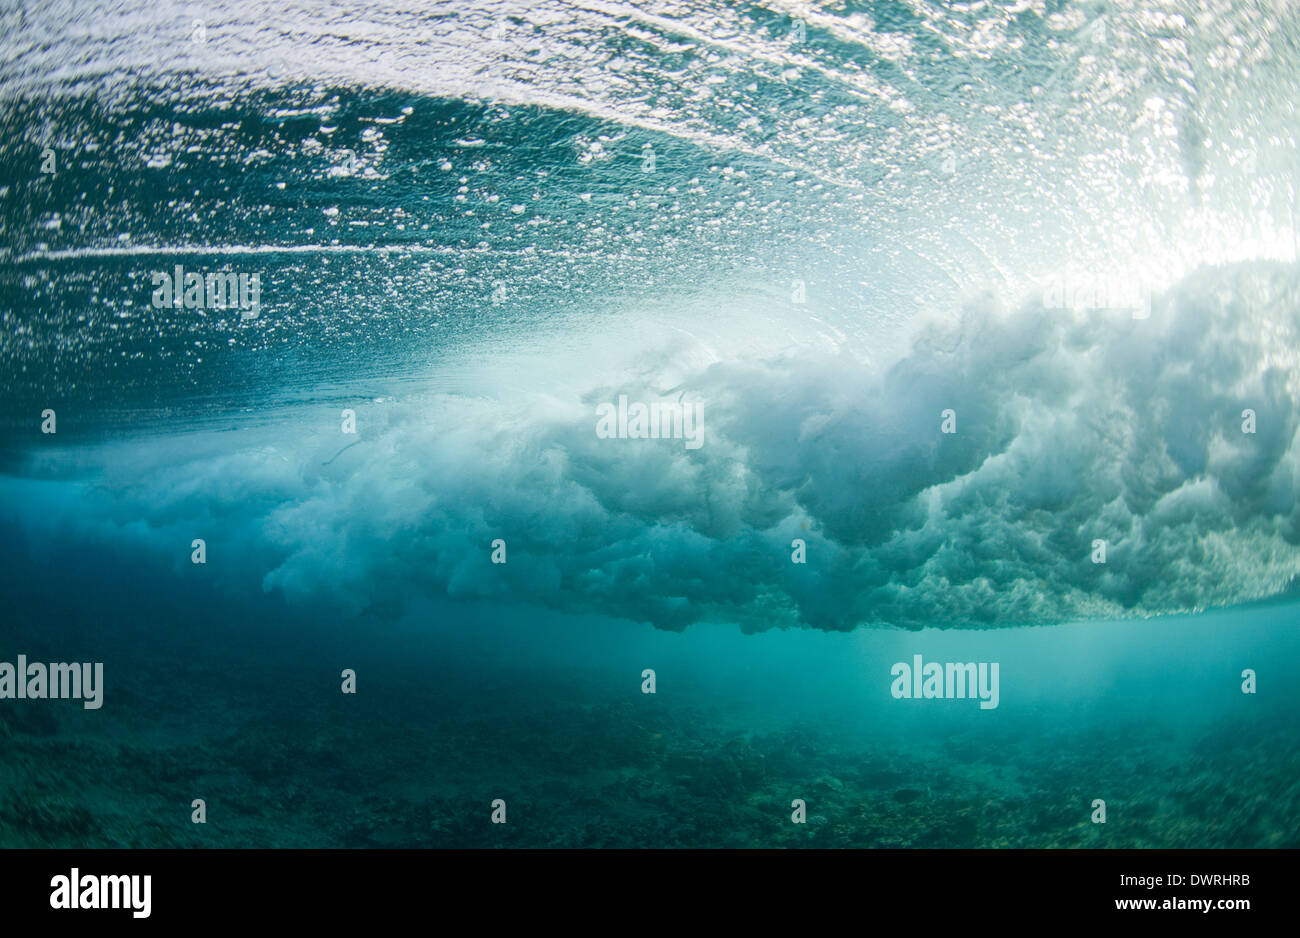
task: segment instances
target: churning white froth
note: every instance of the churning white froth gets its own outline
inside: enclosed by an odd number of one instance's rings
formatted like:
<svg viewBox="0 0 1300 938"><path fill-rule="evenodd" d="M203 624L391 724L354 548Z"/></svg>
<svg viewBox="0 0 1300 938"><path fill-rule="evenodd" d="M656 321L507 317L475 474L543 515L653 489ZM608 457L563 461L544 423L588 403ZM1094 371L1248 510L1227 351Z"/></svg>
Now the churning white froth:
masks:
<svg viewBox="0 0 1300 938"><path fill-rule="evenodd" d="M956 325L923 330L908 352L884 368L848 356L805 350L787 356L712 360L665 388L655 369L574 395L527 393L438 394L357 405L358 436L341 434L336 413L297 414L268 433L138 439L82 456L82 483L67 483L63 502L10 479L8 504L27 506L33 526L70 527L89 539L128 537L165 556L209 533L209 562L240 570L246 585L358 612L394 612L410 594L493 599L623 617L675 629L702 618L757 629L799 624L830 630L872 625L996 626L1171 613L1264 598L1286 590L1300 571L1300 277L1292 266L1261 264L1202 272L1155 301L1150 319L1093 311L1052 311L1034 302L1009 315L972 303ZM623 393L634 399L703 401L704 445L690 450L677 439L605 439L595 432L597 404ZM59 460L49 453L29 473L50 476ZM795 538L805 541L807 564L790 562ZM493 565L491 544L506 542L508 562ZM940 431L946 410L955 413L955 434ZM1094 563L1096 541L1107 542L1106 563ZM1243 432L1245 410L1255 413L1254 433ZM674 344L661 353L680 361Z"/></svg>

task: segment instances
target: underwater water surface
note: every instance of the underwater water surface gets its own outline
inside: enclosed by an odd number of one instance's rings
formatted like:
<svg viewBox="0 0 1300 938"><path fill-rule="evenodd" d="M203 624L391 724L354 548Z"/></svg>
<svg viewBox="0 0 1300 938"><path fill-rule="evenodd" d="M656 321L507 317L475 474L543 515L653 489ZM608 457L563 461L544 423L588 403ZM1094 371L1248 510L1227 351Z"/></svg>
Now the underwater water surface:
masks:
<svg viewBox="0 0 1300 938"><path fill-rule="evenodd" d="M102 706L8 695L0 668L0 846L1300 847L1300 265L1297 260L1300 10L1295 3L837 2L232 3L6 3L0 14L0 662L102 662Z"/></svg>

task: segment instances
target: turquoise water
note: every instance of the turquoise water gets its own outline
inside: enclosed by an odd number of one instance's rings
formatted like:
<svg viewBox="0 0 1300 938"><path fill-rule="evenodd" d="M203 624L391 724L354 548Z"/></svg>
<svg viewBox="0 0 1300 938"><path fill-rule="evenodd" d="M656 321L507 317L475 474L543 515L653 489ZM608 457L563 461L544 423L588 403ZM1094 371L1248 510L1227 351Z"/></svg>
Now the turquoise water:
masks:
<svg viewBox="0 0 1300 938"><path fill-rule="evenodd" d="M476 4L394 7L106 4L6 9L0 70L0 552L5 591L0 660L103 661L105 705L0 698L0 844L15 846L1297 846L1300 302L1295 119L1300 10L1284 0L1203 11L1195 4ZM893 667L921 662L997 665L997 699L897 698ZM155 298L176 272L257 277L257 306ZM700 435L605 433L598 415L621 401L686 409Z"/></svg>

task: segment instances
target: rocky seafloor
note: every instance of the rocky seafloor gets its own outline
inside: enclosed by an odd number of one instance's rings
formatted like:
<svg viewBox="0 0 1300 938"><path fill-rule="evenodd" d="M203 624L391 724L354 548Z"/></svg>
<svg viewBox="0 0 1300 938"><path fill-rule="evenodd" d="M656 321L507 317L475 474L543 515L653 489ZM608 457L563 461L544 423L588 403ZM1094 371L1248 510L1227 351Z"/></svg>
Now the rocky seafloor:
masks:
<svg viewBox="0 0 1300 938"><path fill-rule="evenodd" d="M229 647L218 637L180 634L170 642L144 628L97 639L111 681L101 711L87 711L74 701L4 701L0 709L0 841L4 847L810 847L849 848L1030 847L1300 847L1300 726L1279 714L1246 720L1231 716L1181 731L1142 721L1020 721L916 738L895 725L854 732L823 722L754 722L742 705L698 695L614 692L609 678L577 671L570 680L532 673L524 660L494 670L436 657L416 646L383 658L320 640L304 649L271 637ZM339 659L361 675L357 696L338 693ZM32 632L27 645L56 659L57 643ZM500 797L507 804L507 824L491 823L491 802ZM207 824L190 822L194 798L206 801ZM1091 802L1106 799L1107 823L1092 823ZM807 824L791 822L792 800L806 801Z"/></svg>

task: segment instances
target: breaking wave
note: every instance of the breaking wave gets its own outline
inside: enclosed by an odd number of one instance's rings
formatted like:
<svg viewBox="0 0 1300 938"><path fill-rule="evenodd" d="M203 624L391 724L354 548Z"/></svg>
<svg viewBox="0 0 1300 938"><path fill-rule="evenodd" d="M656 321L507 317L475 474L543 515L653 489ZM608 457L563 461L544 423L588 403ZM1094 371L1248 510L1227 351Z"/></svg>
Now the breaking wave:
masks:
<svg viewBox="0 0 1300 938"><path fill-rule="evenodd" d="M702 2L389 4L363 14L330 4L72 4L6 12L0 142L3 487L32 539L55 528L172 557L205 536L235 585L389 614L415 594L512 600L641 620L675 630L696 619L839 630L862 624L984 626L1169 613L1269 597L1288 590L1300 566L1297 494L1296 48L1300 23L1292 2L1224 4L1211 17L1197 4L866 4L861 7ZM151 306L151 275L174 265L260 275L261 317ZM597 405L620 397L701 406L705 442L601 438L594 430ZM1071 277L1119 283L1145 294L1146 318L1105 302L1046 302ZM47 407L59 413L58 437L40 437L35 417ZM357 412L357 437L338 433L343 409ZM498 538L510 561L490 562Z"/></svg>

